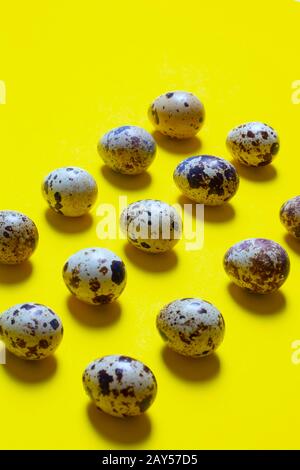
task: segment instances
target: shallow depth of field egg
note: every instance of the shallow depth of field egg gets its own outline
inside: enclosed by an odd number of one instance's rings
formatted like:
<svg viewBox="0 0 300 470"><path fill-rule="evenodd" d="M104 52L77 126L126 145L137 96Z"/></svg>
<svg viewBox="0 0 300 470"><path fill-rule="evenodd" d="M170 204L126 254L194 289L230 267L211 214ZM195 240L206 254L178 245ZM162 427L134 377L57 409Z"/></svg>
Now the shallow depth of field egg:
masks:
<svg viewBox="0 0 300 470"><path fill-rule="evenodd" d="M77 167L64 167L62 168L58 168L47 175L42 186L42 191L45 198L51 208L56 212L68 217L79 217L89 212L97 197L98 190L96 182L92 175L85 170Z"/></svg>
<svg viewBox="0 0 300 470"><path fill-rule="evenodd" d="M218 157L207 155L200 155L187 158L178 164L174 171L173 178L175 183L185 196L198 203L209 205L220 205L228 201L233 197L237 190L239 185L239 177L235 167L226 160Z"/></svg>
<svg viewBox="0 0 300 470"><path fill-rule="evenodd" d="M63 333L63 328L61 320L51 309L43 305L32 303L18 304L10 308L0 315L0 338L10 352L24 359L31 360L39 360L47 357L54 352L61 342Z"/></svg>
<svg viewBox="0 0 300 470"><path fill-rule="evenodd" d="M229 277L236 285L254 293L265 294L275 292L284 283L288 276L290 267L290 262L287 252L277 243L271 240L260 238L251 238L239 242L229 248L224 257L224 268Z"/></svg>
<svg viewBox="0 0 300 470"><path fill-rule="evenodd" d="M0 213L0 263L7 264L19 264L27 260L33 253L37 245L39 237L37 228L33 221L28 217L26 215L16 211L8 210L2 210Z"/></svg>
<svg viewBox="0 0 300 470"><path fill-rule="evenodd" d="M99 305L112 302L118 298L125 288L126 282L126 273L125 266L122 260L110 250L102 248L87 248L77 252L70 257L65 264L63 270L63 278L66 285L72 294L73 294L79 299L91 305Z"/></svg>
<svg viewBox="0 0 300 470"><path fill-rule="evenodd" d="M295 237L300 239L300 195L290 199L283 204L280 210L280 219L287 231Z"/></svg>
<svg viewBox="0 0 300 470"><path fill-rule="evenodd" d="M141 362L128 356L114 355L109 355L92 362L87 366L83 374L83 385L88 395L100 410L114 416L119 417L136 416L141 414L149 408L155 399L157 391L157 385L155 377L151 370L147 366Z"/></svg>
<svg viewBox="0 0 300 470"><path fill-rule="evenodd" d="M157 317L156 324L159 332L169 347L178 353L186 356L195 357L207 356L215 351L223 341L225 326L224 320L222 314L210 303L201 299L193 298L186 298L173 301L161 309Z"/></svg>
<svg viewBox="0 0 300 470"><path fill-rule="evenodd" d="M146 199L135 202L131 204L123 210L120 220L120 224L123 232L127 235L128 242L140 250L150 253L161 253L169 250L174 247L181 237L182 225L181 218L175 208L164 202L159 200Z"/></svg>
<svg viewBox="0 0 300 470"><path fill-rule="evenodd" d="M204 107L200 100L194 95L191 93L183 91L174 91L163 94L156 98L150 107L148 113L149 118L155 128L163 134L172 137L180 139L190 138L196 135L202 127L205 115Z"/></svg>
<svg viewBox="0 0 300 470"><path fill-rule="evenodd" d="M271 127L266 124L259 122L249 122L232 129L228 134L226 143L228 148L234 159L243 164L249 166L264 166L272 162L273 158L279 152L279 139L276 131Z"/></svg>
<svg viewBox="0 0 300 470"><path fill-rule="evenodd" d="M156 151L156 145L152 136L145 129L135 126L130 126L128 125L115 128L106 133L100 140L98 146L98 152L107 166L116 172L131 175L140 174L148 168L154 160Z"/></svg>

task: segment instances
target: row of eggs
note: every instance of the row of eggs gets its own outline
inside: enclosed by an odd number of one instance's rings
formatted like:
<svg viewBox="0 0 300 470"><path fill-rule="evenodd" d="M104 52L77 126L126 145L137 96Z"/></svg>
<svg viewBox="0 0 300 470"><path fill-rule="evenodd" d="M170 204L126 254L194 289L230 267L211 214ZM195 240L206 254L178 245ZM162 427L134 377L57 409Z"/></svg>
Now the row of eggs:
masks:
<svg viewBox="0 0 300 470"><path fill-rule="evenodd" d="M85 369L82 378L85 390L99 409L111 415L121 417L138 415L146 411L153 402L157 391L157 383L153 372L142 362L127 356L117 355L110 355L92 361ZM181 354L192 357L201 357L209 355L221 344L224 334L224 320L220 312L210 303L199 299L187 298L174 301L162 308L157 317L156 323L158 330L163 338L172 349ZM49 308L43 305L34 303L17 304L10 308L0 316L0 336L9 351L22 359L33 360L44 359L54 352L61 342L63 334L63 326L60 317ZM98 256L108 256L108 251L99 250Z"/></svg>
<svg viewBox="0 0 300 470"><path fill-rule="evenodd" d="M100 409L114 416L130 416L142 413L151 405L155 398L157 386L154 374L145 364L127 356L110 355L91 362L84 371L83 380L85 390ZM173 301L159 312L156 323L159 332L170 348L185 356L198 357L209 355L221 344L224 334L224 320L220 312L210 303L200 299L187 298ZM27 303L13 306L0 316L0 336L9 351L27 360L42 359L54 352L62 339L63 329L61 319L49 308L39 304ZM70 291L80 300L95 305L111 302L120 296L126 284L126 270L123 261L111 251L100 248L90 248L79 251L70 257L63 267L63 278ZM228 250L224 258L224 267L227 273L236 284L253 292L265 293L272 292L280 287L288 275L289 267L288 255L282 247L273 241L264 239L250 239L239 242ZM131 204L121 215L121 226L126 233L130 243L143 251L158 253L171 249L181 236L181 219L175 209L167 203L156 200L143 200ZM187 158L177 166L174 172L174 181L184 194L194 201L209 205L223 204L233 196L238 189L239 179L235 167L225 160L218 157L204 155ZM105 163L115 171L125 174L134 175L146 170L155 158L156 146L153 137L145 130L135 126L123 126L106 133L99 142L98 150ZM43 194L52 209L65 216L76 217L87 213L96 200L98 190L94 178L87 172L79 168L71 167L54 170L46 177L43 186ZM193 94L184 92L169 92L156 99L149 109L149 116L157 130L166 135L180 139L194 137L204 122L204 106ZM279 148L278 136L274 129L262 123L249 123L231 130L227 138L227 146L236 160L251 167L269 164ZM35 249L38 239L38 231L33 221L23 214L13 211L0 211L0 263L17 264L29 258ZM296 237L300 236L300 198L293 198L283 205L280 216L288 231ZM163 224L167 219L170 228L168 237L164 237Z"/></svg>

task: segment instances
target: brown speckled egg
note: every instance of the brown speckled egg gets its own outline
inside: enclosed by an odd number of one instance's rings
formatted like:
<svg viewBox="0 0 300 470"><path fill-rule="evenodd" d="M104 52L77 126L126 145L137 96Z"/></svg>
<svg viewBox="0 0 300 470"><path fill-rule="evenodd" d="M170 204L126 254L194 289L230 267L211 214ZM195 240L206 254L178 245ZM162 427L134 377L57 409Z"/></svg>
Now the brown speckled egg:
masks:
<svg viewBox="0 0 300 470"><path fill-rule="evenodd" d="M295 237L300 239L300 196L297 196L290 199L283 204L280 210L280 219L282 223L285 227L287 231Z"/></svg>
<svg viewBox="0 0 300 470"><path fill-rule="evenodd" d="M96 360L90 363L86 368L83 374L83 385L88 395L100 410L113 416L120 417L134 416L139 415L146 411L151 405L156 397L157 389L157 385L155 377L151 370L141 362L130 357L119 355L109 355Z"/></svg>
<svg viewBox="0 0 300 470"><path fill-rule="evenodd" d="M141 250L150 253L161 253L169 250L174 247L181 237L182 227L182 223L181 218L176 209L163 201L148 199L138 201L131 204L123 210L120 220L121 229L127 236L129 243Z"/></svg>
<svg viewBox="0 0 300 470"><path fill-rule="evenodd" d="M239 184L239 177L235 167L226 160L218 157L207 155L200 155L187 158L177 165L174 172L173 177L175 183L185 196L198 203L209 205L220 205L231 199L237 191Z"/></svg>
<svg viewBox="0 0 300 470"><path fill-rule="evenodd" d="M37 245L39 236L37 228L33 221L28 217L20 212L9 210L2 210L0 213L0 263L7 264L18 264L23 262L31 256Z"/></svg>
<svg viewBox="0 0 300 470"><path fill-rule="evenodd" d="M107 166L116 172L131 175L140 174L148 168L154 160L156 151L156 145L153 138L145 129L135 126L126 125L112 129L101 138L98 145L98 152Z"/></svg>
<svg viewBox="0 0 300 470"><path fill-rule="evenodd" d="M52 209L56 212L69 217L78 217L84 215L90 210L96 199L98 191L97 184L92 175L85 170L77 167L63 167L55 170L46 176L42 186L42 192L51 209Z"/></svg>
<svg viewBox="0 0 300 470"><path fill-rule="evenodd" d="M159 313L157 317L156 324L159 332L169 347L178 353L186 356L195 357L207 356L215 351L223 341L225 326L224 320L222 314L210 303L201 299L193 298L186 298L173 301L164 307Z"/></svg>
<svg viewBox="0 0 300 470"><path fill-rule="evenodd" d="M77 252L70 257L65 264L63 270L63 278L66 285L72 294L82 301L92 305L99 305L112 302L118 298L125 288L126 282L126 273L125 266L122 260L110 250L102 248L87 248Z"/></svg>
<svg viewBox="0 0 300 470"><path fill-rule="evenodd" d="M226 272L230 278L236 285L254 293L265 294L274 292L284 283L288 276L290 267L290 262L287 252L277 243L271 240L260 238L251 238L239 242L229 248L224 257L224 267Z"/></svg>
<svg viewBox="0 0 300 470"><path fill-rule="evenodd" d="M51 309L43 305L35 303L25 303L23 304L18 304L10 308L0 315L0 338L4 343L7 349L15 355L28 360L39 360L45 358L54 352L61 342L63 334L63 328L61 320Z"/></svg>
<svg viewBox="0 0 300 470"><path fill-rule="evenodd" d="M175 91L171 92L168 92L157 97L149 108L148 115L150 120L156 129L165 135L179 139L184 139L193 137L198 133L203 124L205 114L203 105L197 97L191 93L183 91Z"/></svg>
<svg viewBox="0 0 300 470"><path fill-rule="evenodd" d="M229 132L226 143L228 148L234 159L245 165L255 167L264 166L272 162L273 158L279 151L279 139L276 131L271 127L266 124L259 122L249 122L235 128Z"/></svg>

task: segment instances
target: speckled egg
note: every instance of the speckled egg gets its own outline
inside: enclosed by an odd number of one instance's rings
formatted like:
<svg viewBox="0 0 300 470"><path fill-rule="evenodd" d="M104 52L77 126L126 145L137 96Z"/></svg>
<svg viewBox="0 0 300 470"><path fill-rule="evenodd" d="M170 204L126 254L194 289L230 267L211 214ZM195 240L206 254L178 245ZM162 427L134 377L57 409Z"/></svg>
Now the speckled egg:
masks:
<svg viewBox="0 0 300 470"><path fill-rule="evenodd" d="M282 223L285 227L287 231L295 237L300 239L300 196L297 196L290 199L283 204L280 210L280 219Z"/></svg>
<svg viewBox="0 0 300 470"><path fill-rule="evenodd" d="M128 241L137 248L148 253L162 253L174 247L181 237L182 229L182 223L181 218L176 209L163 201L148 199L138 201L131 204L123 210L120 220L121 229L127 236Z"/></svg>
<svg viewBox="0 0 300 470"><path fill-rule="evenodd" d="M198 203L214 206L223 204L231 199L237 191L239 184L239 176L234 166L224 159L218 157L207 155L201 155L188 158L179 163L174 172L173 177L175 183L185 196Z"/></svg>
<svg viewBox="0 0 300 470"><path fill-rule="evenodd" d="M100 410L113 416L120 417L134 416L139 415L146 411L154 401L157 391L157 385L155 377L151 370L141 362L130 357L119 355L109 355L96 360L90 363L85 370L83 374L83 381L84 387L88 395Z"/></svg>
<svg viewBox="0 0 300 470"><path fill-rule="evenodd" d="M204 107L200 100L193 94L185 91L175 91L171 92L168 92L157 97L149 108L148 115L150 120L156 129L165 135L179 139L183 139L190 138L196 135L202 127L205 115Z"/></svg>
<svg viewBox="0 0 300 470"><path fill-rule="evenodd" d="M46 176L42 186L42 192L51 209L60 214L70 217L76 217L84 215L89 211L96 200L98 191L97 184L92 175L83 169L76 167L63 167L55 170Z"/></svg>
<svg viewBox="0 0 300 470"><path fill-rule="evenodd" d="M135 126L126 125L112 129L101 138L98 145L98 152L107 166L116 172L131 175L140 174L148 168L154 160L156 151L156 145L153 138L145 129Z"/></svg>
<svg viewBox="0 0 300 470"><path fill-rule="evenodd" d="M201 299L195 298L184 298L172 302L162 308L157 317L156 324L159 332L166 343L171 349L184 356L197 357L207 356L215 351L223 341L225 326L224 320L222 314L210 303Z"/></svg>
<svg viewBox="0 0 300 470"><path fill-rule="evenodd" d="M284 283L288 276L290 267L290 262L287 252L277 243L271 240L260 238L251 238L239 242L229 248L224 257L224 268L230 279L237 285L253 293L266 294L274 292Z"/></svg>
<svg viewBox="0 0 300 470"><path fill-rule="evenodd" d="M279 151L279 139L276 131L271 127L266 124L259 122L249 122L235 128L229 132L226 143L228 148L234 159L245 165L255 167L267 165L272 162L273 158Z"/></svg>
<svg viewBox="0 0 300 470"><path fill-rule="evenodd" d="M37 227L31 219L22 213L10 210L2 210L0 213L0 263L7 264L19 264L27 260L33 253L37 245L39 237Z"/></svg>
<svg viewBox="0 0 300 470"><path fill-rule="evenodd" d="M118 298L124 289L126 284L126 273L125 266L122 260L110 250L102 248L87 248L77 252L70 257L65 264L63 270L63 278L66 285L72 294L73 294L79 299L89 304L96 305L106 304L112 302Z"/></svg>
<svg viewBox="0 0 300 470"><path fill-rule="evenodd" d="M44 359L55 351L61 342L63 334L63 328L61 320L51 309L43 305L35 303L23 303L11 307L0 315L0 338L4 343L7 349L15 355L28 360L37 360Z"/></svg>

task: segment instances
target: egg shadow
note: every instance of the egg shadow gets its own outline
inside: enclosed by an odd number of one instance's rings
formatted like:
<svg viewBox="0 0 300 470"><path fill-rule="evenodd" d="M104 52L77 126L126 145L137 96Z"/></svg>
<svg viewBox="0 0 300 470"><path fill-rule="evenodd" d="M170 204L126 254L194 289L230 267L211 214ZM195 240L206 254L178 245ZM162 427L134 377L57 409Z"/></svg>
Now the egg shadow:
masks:
<svg viewBox="0 0 300 470"><path fill-rule="evenodd" d="M170 370L181 378L188 381L206 381L214 378L220 373L220 361L217 355L214 353L206 357L198 358L190 358L176 353L167 346L164 346L162 353L162 357L166 365Z"/></svg>
<svg viewBox="0 0 300 470"><path fill-rule="evenodd" d="M48 208L45 213L45 216L48 223L57 231L71 234L81 232L88 230L92 225L93 219L90 213L77 217L67 217L63 215L54 212L52 209Z"/></svg>
<svg viewBox="0 0 300 470"><path fill-rule="evenodd" d="M282 292L278 291L268 294L257 294L249 292L241 288L233 283L229 283L228 287L228 291L232 298L244 309L252 313L255 313L261 315L268 315L277 314L283 312L286 305L286 300L284 295Z"/></svg>
<svg viewBox="0 0 300 470"><path fill-rule="evenodd" d="M162 253L156 253L158 254L144 252L127 243L124 248L124 252L127 258L134 264L139 268L145 271L156 272L162 272L174 269L178 263L178 258L176 253L172 250Z"/></svg>
<svg viewBox="0 0 300 470"><path fill-rule="evenodd" d="M249 167L245 165L241 164L235 160L229 162L234 165L239 175L240 176L251 181L263 182L268 181L275 179L277 175L277 171L275 167L271 164L265 166L257 167Z"/></svg>
<svg viewBox="0 0 300 470"><path fill-rule="evenodd" d="M131 444L143 441L147 439L151 432L151 422L146 413L136 417L120 418L111 416L99 410L93 403L89 403L87 407L87 414L89 419L96 431L107 439L124 444Z"/></svg>
<svg viewBox="0 0 300 470"><path fill-rule="evenodd" d="M3 366L4 370L15 379L19 381L30 383L35 383L49 380L53 376L57 369L57 362L56 358L52 355L42 360L32 361L22 359L12 354L8 351L6 351L6 362Z"/></svg>
<svg viewBox="0 0 300 470"><path fill-rule="evenodd" d="M205 206L204 209L204 221L206 222L219 223L226 222L232 220L235 216L235 210L231 204L229 203L224 203L223 205L219 206Z"/></svg>
<svg viewBox="0 0 300 470"><path fill-rule="evenodd" d="M287 243L290 248L299 255L300 255L300 240L295 238L295 237L290 234L286 234L284 238L286 243Z"/></svg>
<svg viewBox="0 0 300 470"><path fill-rule="evenodd" d="M74 296L70 295L67 300L67 305L68 309L72 315L77 321L90 327L106 327L119 320L121 315L121 307L118 301L113 302L109 304L105 304L100 306L95 306L87 304L79 300Z"/></svg>
<svg viewBox="0 0 300 470"><path fill-rule="evenodd" d="M196 153L200 151L202 145L201 141L197 136L186 139L178 139L169 137L162 134L158 131L153 131L152 135L158 146L171 153L185 155L192 154Z"/></svg>
<svg viewBox="0 0 300 470"><path fill-rule="evenodd" d="M150 185L152 178L150 174L146 171L140 174L136 175L128 175L115 172L106 165L101 166L101 173L104 178L111 184L121 189L128 190L136 190L144 188Z"/></svg>
<svg viewBox="0 0 300 470"><path fill-rule="evenodd" d="M8 265L0 264L0 283L7 284L11 284L24 282L25 280L29 278L33 270L33 266L31 261L26 261L17 265Z"/></svg>
<svg viewBox="0 0 300 470"><path fill-rule="evenodd" d="M219 223L226 222L232 220L235 216L235 211L233 207L230 203L224 203L223 205L217 206L203 206L203 204L197 204L200 206L204 207L204 222ZM196 211L197 203L193 201L184 195L180 195L177 200L178 204L182 207L182 210L187 210L186 206L188 205L189 208L191 208L191 214L194 219L203 220L203 213L200 209L200 211Z"/></svg>

